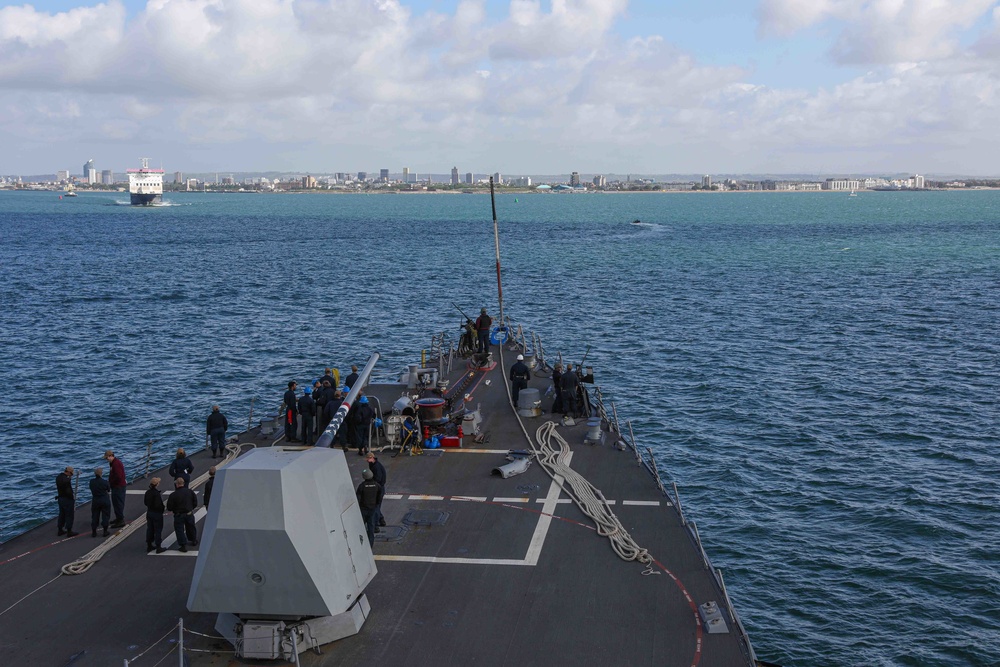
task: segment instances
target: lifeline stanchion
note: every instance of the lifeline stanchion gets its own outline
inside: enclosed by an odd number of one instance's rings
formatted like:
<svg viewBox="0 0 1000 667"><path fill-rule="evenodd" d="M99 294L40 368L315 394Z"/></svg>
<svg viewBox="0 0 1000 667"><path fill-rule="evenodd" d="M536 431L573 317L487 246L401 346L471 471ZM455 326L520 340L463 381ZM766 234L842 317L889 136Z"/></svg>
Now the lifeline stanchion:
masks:
<svg viewBox="0 0 1000 667"><path fill-rule="evenodd" d="M183 618L179 618L178 627L179 632L178 635L178 645L179 667L184 667L184 638L183 634L184 630L183 625Z"/></svg>

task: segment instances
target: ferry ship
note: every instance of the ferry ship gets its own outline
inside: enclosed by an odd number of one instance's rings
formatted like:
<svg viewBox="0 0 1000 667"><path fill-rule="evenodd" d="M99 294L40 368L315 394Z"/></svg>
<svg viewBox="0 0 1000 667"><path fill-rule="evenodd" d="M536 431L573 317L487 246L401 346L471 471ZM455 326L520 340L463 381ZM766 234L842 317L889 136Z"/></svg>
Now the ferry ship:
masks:
<svg viewBox="0 0 1000 667"><path fill-rule="evenodd" d="M145 206L159 204L162 200L164 169L150 169L148 165L149 158L141 158L142 168L127 170L129 181L130 204L134 206Z"/></svg>

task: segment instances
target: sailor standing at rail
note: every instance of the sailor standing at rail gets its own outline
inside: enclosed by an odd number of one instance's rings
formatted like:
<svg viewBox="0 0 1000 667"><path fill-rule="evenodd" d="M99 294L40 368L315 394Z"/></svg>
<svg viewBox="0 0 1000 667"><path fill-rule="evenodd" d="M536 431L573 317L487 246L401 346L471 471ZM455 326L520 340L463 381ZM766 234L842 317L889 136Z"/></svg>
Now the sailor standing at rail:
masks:
<svg viewBox="0 0 1000 667"><path fill-rule="evenodd" d="M109 463L110 469L108 481L110 485L111 493L111 502L116 517L110 526L117 528L124 526L125 522L125 517L124 513L125 507L127 481L124 466L121 460L116 458L112 450L106 450L104 457Z"/></svg>
<svg viewBox="0 0 1000 667"><path fill-rule="evenodd" d="M510 374L512 398L515 409L517 408L519 394L520 390L526 388L530 377L530 372L523 360L523 355L519 354L515 363L510 370Z"/></svg>
<svg viewBox="0 0 1000 667"><path fill-rule="evenodd" d="M385 467L377 459L373 452L368 452L367 457L368 465L373 474L373 479L385 489L387 478L387 473ZM374 532L380 532L380 528L387 525L381 510L381 502L377 506Z"/></svg>
<svg viewBox="0 0 1000 667"><path fill-rule="evenodd" d="M75 537L78 533L72 531L75 515L75 498L72 483L72 477L75 469L68 465L56 478L57 498L59 513L57 522L58 536Z"/></svg>
<svg viewBox="0 0 1000 667"><path fill-rule="evenodd" d="M226 430L228 429L228 422L225 416L221 413L219 405L212 405L212 412L207 419L206 426L206 433L211 437L211 444L212 458L223 457Z"/></svg>
<svg viewBox="0 0 1000 667"><path fill-rule="evenodd" d="M345 379L345 385L349 387L354 387L359 377L358 368L355 364L351 366L351 372Z"/></svg>
<svg viewBox="0 0 1000 667"><path fill-rule="evenodd" d="M573 364L568 363L565 371L560 378L563 413L577 418L577 400L578 380L577 375L573 368Z"/></svg>
<svg viewBox="0 0 1000 667"><path fill-rule="evenodd" d="M359 455L364 455L369 448L369 444L371 424L376 414L369 403L369 398L363 395L358 399L356 409L353 416L353 428L354 444L358 449Z"/></svg>
<svg viewBox="0 0 1000 667"><path fill-rule="evenodd" d="M98 467L94 471L95 476L89 481L89 487L92 495L91 516L92 537L97 537L97 525L102 525L104 538L109 535L109 523L112 503L110 497L111 487L108 481L103 476L103 468Z"/></svg>

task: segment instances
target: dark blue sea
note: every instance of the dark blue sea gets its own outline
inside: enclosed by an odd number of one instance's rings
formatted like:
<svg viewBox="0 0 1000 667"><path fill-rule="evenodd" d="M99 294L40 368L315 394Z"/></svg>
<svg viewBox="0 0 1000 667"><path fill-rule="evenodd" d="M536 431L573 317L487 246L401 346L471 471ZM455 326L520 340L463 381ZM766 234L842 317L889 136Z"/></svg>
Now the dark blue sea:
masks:
<svg viewBox="0 0 1000 667"><path fill-rule="evenodd" d="M1000 665L1000 464L997 457L1000 378L1000 192L979 192L671 194L498 196L507 314L538 331L549 356L593 362L599 384L633 425L639 444L651 446L665 480L677 483L686 512L695 522L761 657L786 666ZM89 469L112 447L133 467L151 439L160 462L179 446L202 447L204 417L216 402L236 425L246 424L251 402L274 409L288 379L312 379L328 364L344 368L380 351L379 377L392 378L437 331L459 331L454 302L470 313L497 306L490 200L477 195L167 195L171 206L132 209L119 194L82 193L77 199L59 199L56 193L0 192L0 461L0 519L5 537L55 513L52 479L66 464Z"/></svg>

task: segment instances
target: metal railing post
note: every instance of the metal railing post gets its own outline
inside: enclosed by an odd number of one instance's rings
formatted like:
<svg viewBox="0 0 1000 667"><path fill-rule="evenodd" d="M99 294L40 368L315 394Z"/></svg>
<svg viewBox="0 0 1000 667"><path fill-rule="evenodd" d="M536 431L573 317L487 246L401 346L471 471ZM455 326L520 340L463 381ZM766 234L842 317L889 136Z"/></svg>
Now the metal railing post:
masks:
<svg viewBox="0 0 1000 667"><path fill-rule="evenodd" d="M255 397L251 397L250 404L250 408L249 412L248 421L247 432L249 432L252 426L253 415L254 409L254 405Z"/></svg>
<svg viewBox="0 0 1000 667"><path fill-rule="evenodd" d="M619 419L617 413L616 405L613 400L611 404L612 406L612 410L614 418L615 433L621 433Z"/></svg>
<svg viewBox="0 0 1000 667"><path fill-rule="evenodd" d="M143 476L144 480L149 475L151 467L151 458L152 446L154 441L152 439L147 442L146 453L145 468Z"/></svg>
<svg viewBox="0 0 1000 667"><path fill-rule="evenodd" d="M704 549L696 523L694 521L690 522L700 553L702 557L703 565L706 570L710 569L710 565L707 554Z"/></svg>
<svg viewBox="0 0 1000 667"><path fill-rule="evenodd" d="M673 485L675 504L681 519L682 525L687 525L687 522L684 516L677 486L676 482L674 482Z"/></svg>
<svg viewBox="0 0 1000 667"><path fill-rule="evenodd" d="M183 625L183 618L180 617L178 627L179 631L178 646L179 663L179 667L184 667L184 648Z"/></svg>

